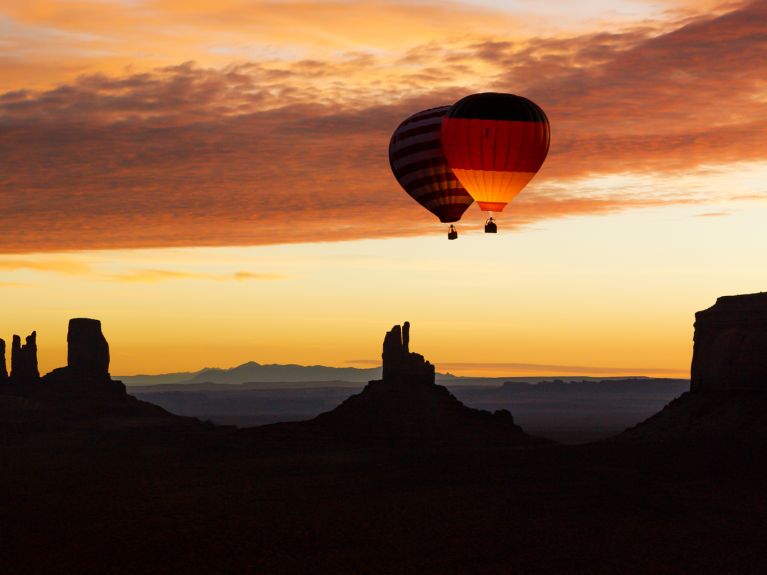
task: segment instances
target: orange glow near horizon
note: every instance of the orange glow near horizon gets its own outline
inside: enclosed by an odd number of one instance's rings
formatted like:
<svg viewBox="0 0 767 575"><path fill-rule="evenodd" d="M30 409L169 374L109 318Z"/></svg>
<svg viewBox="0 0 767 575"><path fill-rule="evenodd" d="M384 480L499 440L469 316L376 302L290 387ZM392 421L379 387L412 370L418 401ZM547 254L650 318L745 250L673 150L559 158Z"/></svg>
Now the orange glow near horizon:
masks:
<svg viewBox="0 0 767 575"><path fill-rule="evenodd" d="M528 230L505 231L503 217L499 237L482 235L480 211L473 226L462 224L460 240L448 243L441 234L427 237L241 248L136 250L3 256L0 265L15 284L2 287L7 300L29 302L7 311L3 338L38 330L41 369L48 370L65 363L66 328L69 317L83 316L101 319L112 350L113 375L194 371L207 367L229 367L248 362L369 367L378 363L384 331L408 319L413 326L412 348L437 365L437 369L460 375L495 376L572 375L645 375L686 377L691 356L694 313L711 305L719 295L759 291L767 279L767 273L751 263L760 260L767 238L761 222L767 215L767 202L745 202L725 215L710 217L697 206L662 207L607 217L597 216L555 220ZM699 248L705 237L726 237L729 243ZM727 246L742 246L737 258Z"/></svg>

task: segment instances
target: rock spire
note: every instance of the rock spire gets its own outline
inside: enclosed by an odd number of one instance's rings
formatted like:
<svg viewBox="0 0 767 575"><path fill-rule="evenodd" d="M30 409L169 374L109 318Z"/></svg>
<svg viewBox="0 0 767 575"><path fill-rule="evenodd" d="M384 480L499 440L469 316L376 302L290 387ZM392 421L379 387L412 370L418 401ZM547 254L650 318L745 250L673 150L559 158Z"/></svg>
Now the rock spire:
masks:
<svg viewBox="0 0 767 575"><path fill-rule="evenodd" d="M12 342L11 369L10 379L13 384L23 384L34 383L38 381L40 377L38 369L36 335L34 330L30 335L25 338L25 343L22 345L20 336L14 334Z"/></svg>
<svg viewBox="0 0 767 575"><path fill-rule="evenodd" d="M410 324L406 321L402 326L396 325L385 335L383 345L383 379L370 381L361 393L351 396L331 411L321 414L311 421L277 425L298 427L361 444L417 444L421 442L448 442L453 443L485 441L498 441L508 445L530 444L546 442L525 434L507 410L500 410L493 413L466 407L444 387L435 383L435 367L419 354L409 351Z"/></svg>
<svg viewBox="0 0 767 575"><path fill-rule="evenodd" d="M435 369L433 365L424 359L422 355L409 351L409 336L410 324L406 321L402 326L396 325L385 335L382 354L383 366L383 382L394 383L406 381L411 384L435 384Z"/></svg>

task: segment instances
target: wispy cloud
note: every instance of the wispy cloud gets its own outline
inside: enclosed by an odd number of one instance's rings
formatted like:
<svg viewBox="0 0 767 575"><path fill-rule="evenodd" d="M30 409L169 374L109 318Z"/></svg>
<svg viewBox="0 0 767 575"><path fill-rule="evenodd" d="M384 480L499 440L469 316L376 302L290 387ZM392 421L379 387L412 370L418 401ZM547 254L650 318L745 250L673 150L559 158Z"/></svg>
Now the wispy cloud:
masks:
<svg viewBox="0 0 767 575"><path fill-rule="evenodd" d="M233 274L230 278L238 281L259 280L257 281L266 280L273 280L286 279L286 276L280 274L260 273L256 273L244 271L240 271Z"/></svg>
<svg viewBox="0 0 767 575"><path fill-rule="evenodd" d="M70 276L87 276L99 280L133 283L151 283L174 280L238 281L265 281L286 279L288 277L282 274L259 272L259 273L243 270L221 273L204 273L182 270L148 268L134 269L123 272L111 273L104 270L104 261L92 264L79 261L64 259L24 259L11 257L0 260L0 271L12 273L30 271ZM0 285L22 285L17 282L2 282Z"/></svg>
<svg viewBox="0 0 767 575"><path fill-rule="evenodd" d="M481 31L487 34L506 34L513 29L516 38L529 37L545 20L526 12L485 8L478 4L458 1L341 0L197 0L190 2L159 0L116 2L69 0L33 0L29 2L5 2L0 7L0 16L3 20L3 45L7 50L0 59L0 72L19 71L18 63L32 81L38 80L47 73L58 81L73 68L88 72L96 68L114 71L127 64L142 71L150 64L156 66L194 58L212 66L231 61L255 60L295 60L309 55L313 58L330 59L341 53L357 52L399 54L404 48L461 37ZM66 65L64 71L51 65L52 60ZM0 86L14 80L10 78L0 78Z"/></svg>
<svg viewBox="0 0 767 575"><path fill-rule="evenodd" d="M134 283L153 283L171 280L196 280L219 281L248 281L252 280L263 281L284 279L286 277L278 274L256 273L241 271L229 274L213 274L157 269L142 269L124 273L111 275L106 277L111 281Z"/></svg>
<svg viewBox="0 0 767 575"><path fill-rule="evenodd" d="M767 189L763 193L759 194L748 194L736 195L730 198L731 200L738 201L746 201L750 202L755 201L767 201Z"/></svg>
<svg viewBox="0 0 767 575"><path fill-rule="evenodd" d="M51 272L69 275L82 275L90 273L92 270L91 266L82 262L65 260L41 260L19 259L0 259L0 270L13 272L20 271L28 271Z"/></svg>

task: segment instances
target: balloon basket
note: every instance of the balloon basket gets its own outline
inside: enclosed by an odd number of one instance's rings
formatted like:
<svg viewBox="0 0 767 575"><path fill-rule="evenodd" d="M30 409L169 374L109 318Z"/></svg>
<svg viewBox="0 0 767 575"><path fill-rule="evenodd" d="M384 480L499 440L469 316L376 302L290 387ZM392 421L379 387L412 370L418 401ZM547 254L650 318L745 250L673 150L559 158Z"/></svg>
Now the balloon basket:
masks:
<svg viewBox="0 0 767 575"><path fill-rule="evenodd" d="M492 217L491 217L486 221L485 226L485 233L493 233L493 234L497 233L497 225Z"/></svg>

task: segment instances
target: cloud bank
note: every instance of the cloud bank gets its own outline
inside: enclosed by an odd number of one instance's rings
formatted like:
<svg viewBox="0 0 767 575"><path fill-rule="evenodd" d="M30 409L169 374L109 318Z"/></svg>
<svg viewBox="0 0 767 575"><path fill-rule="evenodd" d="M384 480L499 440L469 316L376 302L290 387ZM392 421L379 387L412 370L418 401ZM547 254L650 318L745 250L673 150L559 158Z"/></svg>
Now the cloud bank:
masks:
<svg viewBox="0 0 767 575"><path fill-rule="evenodd" d="M516 226L548 218L606 213L639 207L709 200L711 194L681 189L589 189L587 179L620 175L677 174L740 162L767 161L764 135L767 124L767 2L758 1L706 17L680 20L676 26L652 26L558 38L507 40L471 35L443 44L425 43L396 58L351 52L329 60L253 61L214 68L188 63L137 73L87 75L45 91L18 89L0 95L0 249L1 253L143 247L240 245L345 240L433 233L438 224L399 189L388 169L387 146L390 133L404 117L422 108L450 103L469 92L488 89L521 93L540 103L552 121L552 149L543 170L511 208ZM726 200L728 190L716 190Z"/></svg>

